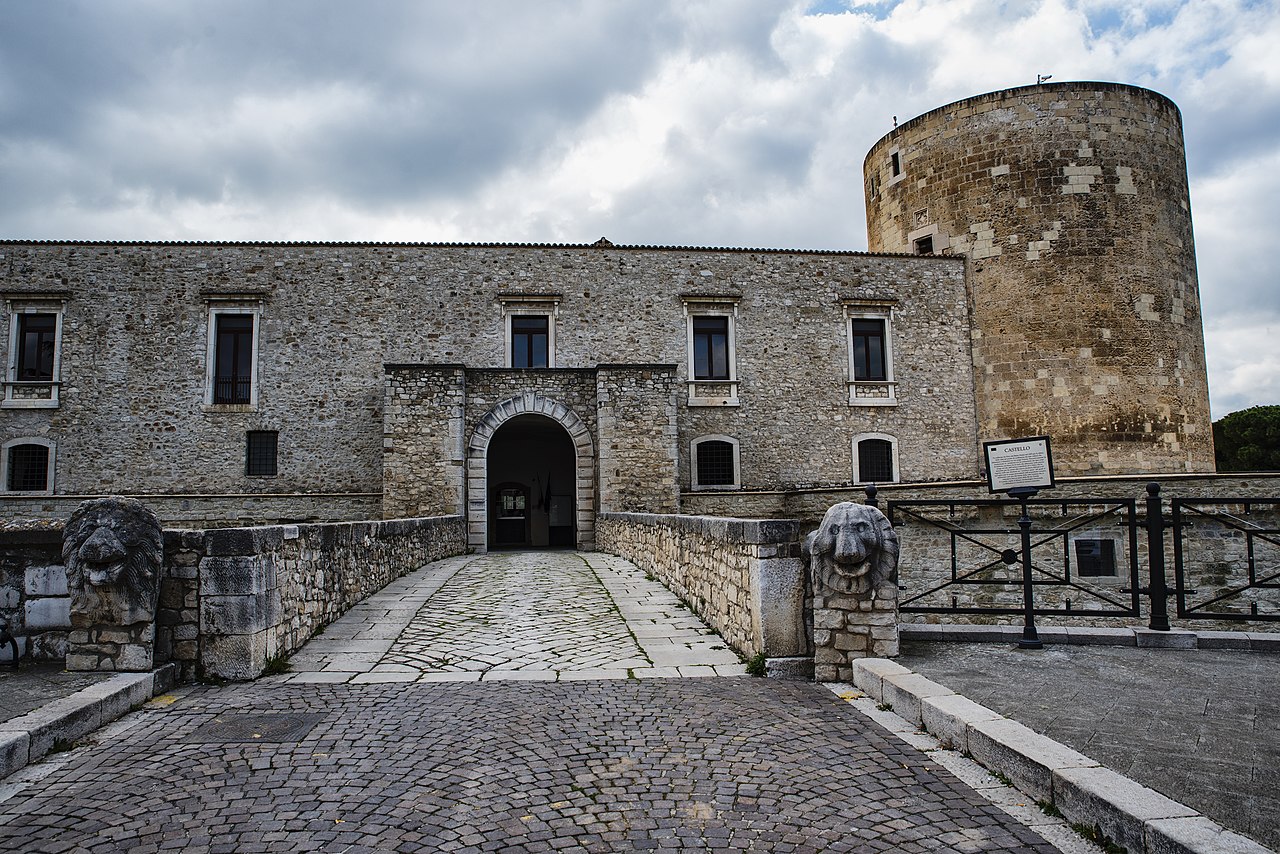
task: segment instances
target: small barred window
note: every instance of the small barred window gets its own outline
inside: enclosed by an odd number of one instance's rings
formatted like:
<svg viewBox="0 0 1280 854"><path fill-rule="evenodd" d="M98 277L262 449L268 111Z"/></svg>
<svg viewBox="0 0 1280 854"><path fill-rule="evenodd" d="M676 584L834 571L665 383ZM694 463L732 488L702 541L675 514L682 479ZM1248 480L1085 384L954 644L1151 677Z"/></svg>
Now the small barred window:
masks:
<svg viewBox="0 0 1280 854"><path fill-rule="evenodd" d="M737 481L734 463L734 448L730 442L714 440L700 442L696 447L697 486L733 486Z"/></svg>
<svg viewBox="0 0 1280 854"><path fill-rule="evenodd" d="M277 476L278 431L247 431L246 476Z"/></svg>
<svg viewBox="0 0 1280 854"><path fill-rule="evenodd" d="M6 486L7 491L28 491L39 492L48 490L49 449L46 445L28 444L12 445L8 450L7 470L8 474Z"/></svg>
<svg viewBox="0 0 1280 854"><path fill-rule="evenodd" d="M864 439L858 443L858 452L859 478L860 482L894 482L893 465L893 450L892 445L889 441L880 439Z"/></svg>

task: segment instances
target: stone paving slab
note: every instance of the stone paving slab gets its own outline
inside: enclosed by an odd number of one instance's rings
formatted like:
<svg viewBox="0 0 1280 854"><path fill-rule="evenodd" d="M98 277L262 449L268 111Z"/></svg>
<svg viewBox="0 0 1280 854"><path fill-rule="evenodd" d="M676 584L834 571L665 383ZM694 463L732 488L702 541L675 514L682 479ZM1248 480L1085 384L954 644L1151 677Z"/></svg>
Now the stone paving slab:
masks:
<svg viewBox="0 0 1280 854"><path fill-rule="evenodd" d="M23 663L16 669L9 665L0 666L0 722L24 715L54 700L68 696L84 688L112 677L110 673L74 673L66 671L61 663Z"/></svg>
<svg viewBox="0 0 1280 854"><path fill-rule="evenodd" d="M1272 848L1280 849L1280 672L1280 654L1230 649L1186 649L1080 645L1051 646L1035 651L988 644L908 643L897 662L992 710L1068 746L1093 761L1158 792Z"/></svg>
<svg viewBox="0 0 1280 854"><path fill-rule="evenodd" d="M350 682L364 684L441 681L532 681L744 675L745 669L738 655L664 587L625 560L604 553L544 552L501 552L452 558L428 565L361 602L290 658L291 672L265 681L281 683Z"/></svg>
<svg viewBox="0 0 1280 854"><path fill-rule="evenodd" d="M0 852L151 852L382 851L612 851L686 849L721 851L1048 852L1058 850L933 760L868 720L820 685L747 679L592 680L568 683L353 685L264 684L195 688L173 705L136 714L92 745L61 755L41 774L0 791ZM210 740L211 723L294 713L320 716L297 740Z"/></svg>
<svg viewBox="0 0 1280 854"><path fill-rule="evenodd" d="M82 683L76 680L53 680L58 694L25 713L0 721L0 780L84 737L172 686L176 678L177 667L170 663L148 673L94 674L103 677L90 680L77 690L69 690ZM10 686L24 684L20 676L3 684Z"/></svg>

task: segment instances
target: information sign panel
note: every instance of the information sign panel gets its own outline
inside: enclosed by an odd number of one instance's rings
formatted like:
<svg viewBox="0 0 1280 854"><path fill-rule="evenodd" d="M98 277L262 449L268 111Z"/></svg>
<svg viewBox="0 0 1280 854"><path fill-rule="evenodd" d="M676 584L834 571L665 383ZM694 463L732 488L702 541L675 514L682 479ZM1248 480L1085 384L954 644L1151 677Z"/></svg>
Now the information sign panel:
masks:
<svg viewBox="0 0 1280 854"><path fill-rule="evenodd" d="M1020 439L992 441L983 443L989 489L991 493L1006 492L1015 489L1045 489L1054 487L1054 479L1049 436L1039 436Z"/></svg>

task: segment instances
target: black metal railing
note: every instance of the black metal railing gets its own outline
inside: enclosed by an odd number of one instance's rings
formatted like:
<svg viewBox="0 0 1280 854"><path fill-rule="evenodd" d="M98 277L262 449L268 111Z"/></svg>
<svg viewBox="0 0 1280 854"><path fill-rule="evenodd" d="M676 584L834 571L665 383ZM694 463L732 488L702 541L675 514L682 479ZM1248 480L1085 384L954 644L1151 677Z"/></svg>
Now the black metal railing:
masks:
<svg viewBox="0 0 1280 854"><path fill-rule="evenodd" d="M214 387L213 404L249 404L251 397L251 377L216 377L214 381Z"/></svg>
<svg viewBox="0 0 1280 854"><path fill-rule="evenodd" d="M1026 502L1034 516L1030 530L1031 584L1038 600L1031 605L1035 615L1106 617L1139 617L1138 534L1136 503L1133 499L1037 499ZM979 499L964 501L889 501L889 519L899 530L899 541L907 540L911 527L923 526L946 533L949 561L944 576L918 590L904 589L899 609L906 613L1006 615L1024 615L1021 530L1006 510L1021 507L1018 501L1002 499ZM1079 535L1100 528L1107 529L1107 539L1123 545L1122 561L1118 559L1112 585L1081 576L1072 562L1072 543ZM903 545L903 557L910 559L910 547Z"/></svg>
<svg viewBox="0 0 1280 854"><path fill-rule="evenodd" d="M1016 593L1026 582L1015 569L1024 558L1018 528L1009 511L1019 503L1006 499L890 501L886 512L900 535L904 573L900 611L919 614L1042 615L1133 618L1140 615L1140 596L1148 599L1149 628L1169 631L1168 598L1175 598L1178 619L1241 621L1280 621L1280 498L1173 498L1166 517L1158 483L1147 484L1144 519L1140 521L1134 499L1040 499L1027 502L1035 516L1030 528L1031 595L1019 604ZM1093 576L1082 578L1072 559L1071 543L1098 531L1113 544L1121 544L1128 582L1116 566L1111 583L1101 583ZM937 542L911 532L917 525L946 534L946 556ZM909 582L921 567L933 567L932 578L912 588ZM1166 580L1166 553L1171 544L1174 566L1174 586ZM1148 584L1139 587L1139 565L1145 557ZM873 487L868 488L868 503L878 505ZM1146 529L1141 551L1138 527ZM1100 552L1112 557L1112 544Z"/></svg>
<svg viewBox="0 0 1280 854"><path fill-rule="evenodd" d="M1280 532L1276 512L1280 507L1280 499L1176 498L1171 501L1177 617L1234 621L1280 621Z"/></svg>

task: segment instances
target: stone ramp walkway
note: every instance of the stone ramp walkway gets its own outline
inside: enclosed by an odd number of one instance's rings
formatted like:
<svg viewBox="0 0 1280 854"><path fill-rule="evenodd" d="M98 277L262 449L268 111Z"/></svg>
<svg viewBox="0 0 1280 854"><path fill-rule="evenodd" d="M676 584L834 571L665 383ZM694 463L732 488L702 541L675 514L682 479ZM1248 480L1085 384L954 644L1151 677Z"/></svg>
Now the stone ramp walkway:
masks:
<svg viewBox="0 0 1280 854"><path fill-rule="evenodd" d="M605 851L660 850L818 852L1051 852L1057 850L923 754L890 735L820 685L744 679L601 680L558 683L339 685L266 683L194 688L169 705L155 703L99 734L98 741L21 772L42 774L0 793L0 852L188 853L236 852Z"/></svg>
<svg viewBox="0 0 1280 854"><path fill-rule="evenodd" d="M1062 743L1117 771L1273 848L1280 849L1280 653L1217 649L1153 649L1115 646L1049 645L1039 651L1019 650L1006 644L906 643L898 663Z"/></svg>
<svg viewBox="0 0 1280 854"><path fill-rule="evenodd" d="M355 607L290 658L291 672L264 680L268 682L327 682L564 681L580 679L740 675L746 670L735 653L667 590L625 560L604 553L546 552L501 552L458 557L437 562L393 583Z"/></svg>

